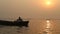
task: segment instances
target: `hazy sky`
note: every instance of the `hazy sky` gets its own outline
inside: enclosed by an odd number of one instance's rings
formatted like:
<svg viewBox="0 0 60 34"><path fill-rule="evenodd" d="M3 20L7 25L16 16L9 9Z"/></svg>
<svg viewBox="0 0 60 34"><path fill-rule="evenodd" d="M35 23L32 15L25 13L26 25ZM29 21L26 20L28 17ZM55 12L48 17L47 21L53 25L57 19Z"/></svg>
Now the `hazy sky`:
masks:
<svg viewBox="0 0 60 34"><path fill-rule="evenodd" d="M60 19L60 0L55 0L49 1L52 3L48 6L44 3L48 0L0 0L0 19L11 19L9 18L15 19L19 17L17 16L21 16L23 18L56 18Z"/></svg>

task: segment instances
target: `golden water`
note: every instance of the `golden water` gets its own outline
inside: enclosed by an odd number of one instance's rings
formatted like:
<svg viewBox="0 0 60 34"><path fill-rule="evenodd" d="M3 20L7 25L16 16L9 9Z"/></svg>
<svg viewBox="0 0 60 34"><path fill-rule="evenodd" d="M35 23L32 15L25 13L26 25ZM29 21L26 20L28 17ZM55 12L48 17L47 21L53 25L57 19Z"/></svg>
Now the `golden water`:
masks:
<svg viewBox="0 0 60 34"><path fill-rule="evenodd" d="M47 24L46 20L30 20L29 25L29 27L24 27L20 28L16 26L11 26L13 27L9 26L0 26L0 34L60 34L60 20L50 20L50 24L49 22L50 26L48 25Z"/></svg>

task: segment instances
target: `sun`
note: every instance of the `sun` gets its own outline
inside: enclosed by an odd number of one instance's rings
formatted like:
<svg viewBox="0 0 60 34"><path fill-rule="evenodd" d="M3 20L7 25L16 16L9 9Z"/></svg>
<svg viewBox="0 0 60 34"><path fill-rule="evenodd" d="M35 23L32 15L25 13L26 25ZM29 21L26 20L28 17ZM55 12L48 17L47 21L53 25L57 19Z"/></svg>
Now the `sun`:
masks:
<svg viewBox="0 0 60 34"><path fill-rule="evenodd" d="M46 5L51 5L51 3L52 2L48 1L47 0Z"/></svg>
<svg viewBox="0 0 60 34"><path fill-rule="evenodd" d="M42 0L38 1L39 8L41 6L43 8L50 8L48 9L53 8L56 6L57 2L56 1L58 0Z"/></svg>
<svg viewBox="0 0 60 34"><path fill-rule="evenodd" d="M42 6L48 8L46 7L50 8L53 4L52 0L43 0L42 2Z"/></svg>
<svg viewBox="0 0 60 34"><path fill-rule="evenodd" d="M45 3L46 6L51 6L52 5L52 1L50 0L46 0Z"/></svg>

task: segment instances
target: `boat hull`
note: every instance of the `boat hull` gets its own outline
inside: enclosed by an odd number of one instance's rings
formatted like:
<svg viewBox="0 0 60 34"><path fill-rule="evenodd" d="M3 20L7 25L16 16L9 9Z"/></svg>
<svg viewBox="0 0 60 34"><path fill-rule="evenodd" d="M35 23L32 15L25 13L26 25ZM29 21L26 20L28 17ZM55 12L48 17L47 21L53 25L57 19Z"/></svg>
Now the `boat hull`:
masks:
<svg viewBox="0 0 60 34"><path fill-rule="evenodd" d="M0 20L0 25L9 26L17 26L22 27L23 26L28 27L28 25L29 21L24 21L18 22L10 21L6 21Z"/></svg>

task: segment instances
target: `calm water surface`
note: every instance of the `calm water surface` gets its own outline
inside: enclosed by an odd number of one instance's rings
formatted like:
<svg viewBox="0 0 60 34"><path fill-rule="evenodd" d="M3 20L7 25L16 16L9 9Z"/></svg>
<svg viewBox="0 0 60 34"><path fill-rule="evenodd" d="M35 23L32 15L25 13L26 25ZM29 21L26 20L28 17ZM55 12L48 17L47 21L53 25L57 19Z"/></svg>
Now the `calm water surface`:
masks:
<svg viewBox="0 0 60 34"><path fill-rule="evenodd" d="M17 27L17 26L2 26L0 25L0 34L60 34L60 20L50 20L50 22L49 22L50 23L50 26L48 26L49 24L47 25L47 23L46 20L30 20L30 22L29 22L29 27L23 27L21 28L21 27ZM47 28L48 27L48 28Z"/></svg>

